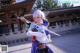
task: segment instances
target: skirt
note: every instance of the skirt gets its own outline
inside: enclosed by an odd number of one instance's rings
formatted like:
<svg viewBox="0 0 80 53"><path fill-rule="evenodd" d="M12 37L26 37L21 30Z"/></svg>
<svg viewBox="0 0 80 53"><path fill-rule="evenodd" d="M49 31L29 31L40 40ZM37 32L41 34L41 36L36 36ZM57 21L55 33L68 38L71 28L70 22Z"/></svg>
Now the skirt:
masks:
<svg viewBox="0 0 80 53"><path fill-rule="evenodd" d="M31 53L54 53L47 45L46 47L48 48L44 49L39 49L38 47L40 43L36 40L37 41L32 42L32 44ZM44 52L44 50L46 51L48 52Z"/></svg>

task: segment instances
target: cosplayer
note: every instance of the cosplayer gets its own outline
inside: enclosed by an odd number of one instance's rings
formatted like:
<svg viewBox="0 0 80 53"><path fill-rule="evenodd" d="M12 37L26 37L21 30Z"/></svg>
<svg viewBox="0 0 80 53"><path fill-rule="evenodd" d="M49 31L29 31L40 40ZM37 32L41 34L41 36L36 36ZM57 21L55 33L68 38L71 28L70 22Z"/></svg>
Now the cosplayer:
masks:
<svg viewBox="0 0 80 53"><path fill-rule="evenodd" d="M32 23L31 24L28 30L27 35L32 37L32 46L31 53L53 53L51 50L46 44L52 41L51 38L50 33L54 34L59 36L59 34L57 34L49 30L47 29L49 28L47 28L49 24L46 18L44 13L40 10L37 10L32 14L33 18L33 22L31 22L25 19L26 18L21 18L19 19L24 20L28 23Z"/></svg>

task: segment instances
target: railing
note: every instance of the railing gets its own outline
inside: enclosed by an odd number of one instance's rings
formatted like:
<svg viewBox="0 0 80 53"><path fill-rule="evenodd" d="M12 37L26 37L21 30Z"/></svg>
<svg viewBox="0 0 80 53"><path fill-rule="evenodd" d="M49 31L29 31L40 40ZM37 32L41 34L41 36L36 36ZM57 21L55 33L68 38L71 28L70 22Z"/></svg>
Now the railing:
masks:
<svg viewBox="0 0 80 53"><path fill-rule="evenodd" d="M28 39L26 36L25 38L23 38L12 40L4 41L0 41L0 44L5 45L13 46L14 45L25 43L29 40Z"/></svg>

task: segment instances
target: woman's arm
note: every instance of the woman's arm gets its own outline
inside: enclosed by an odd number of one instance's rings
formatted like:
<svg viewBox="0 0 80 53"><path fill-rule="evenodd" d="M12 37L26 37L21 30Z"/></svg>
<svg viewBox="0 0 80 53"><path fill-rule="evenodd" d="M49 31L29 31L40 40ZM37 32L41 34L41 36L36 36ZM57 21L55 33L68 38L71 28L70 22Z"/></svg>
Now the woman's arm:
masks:
<svg viewBox="0 0 80 53"><path fill-rule="evenodd" d="M27 36L33 36L42 37L43 35L43 33L39 32L28 31L27 34Z"/></svg>
<svg viewBox="0 0 80 53"><path fill-rule="evenodd" d="M28 30L28 32L27 32L27 36L42 36L44 33L42 33L38 31L33 30L34 28L36 28L34 23L31 23L31 24ZM36 30L38 30L36 29Z"/></svg>
<svg viewBox="0 0 80 53"><path fill-rule="evenodd" d="M32 23L23 17L19 17L17 18L26 23Z"/></svg>

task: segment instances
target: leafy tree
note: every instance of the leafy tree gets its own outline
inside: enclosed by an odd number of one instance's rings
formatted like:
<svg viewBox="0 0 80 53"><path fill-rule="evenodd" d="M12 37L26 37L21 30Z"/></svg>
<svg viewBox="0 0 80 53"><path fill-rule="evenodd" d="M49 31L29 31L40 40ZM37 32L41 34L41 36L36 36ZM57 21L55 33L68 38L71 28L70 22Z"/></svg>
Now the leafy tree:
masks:
<svg viewBox="0 0 80 53"><path fill-rule="evenodd" d="M42 7L41 0L38 0L37 3L37 8L41 8Z"/></svg>
<svg viewBox="0 0 80 53"><path fill-rule="evenodd" d="M73 4L69 3L63 3L62 5L62 9L63 8L73 7Z"/></svg>
<svg viewBox="0 0 80 53"><path fill-rule="evenodd" d="M57 8L57 3L56 3L52 0L44 0L43 3L43 7L42 5L43 10L54 10L52 9Z"/></svg>
<svg viewBox="0 0 80 53"><path fill-rule="evenodd" d="M37 0L36 6L37 5L35 8L36 9L49 10L53 10L53 9L58 7L56 2L52 0Z"/></svg>

